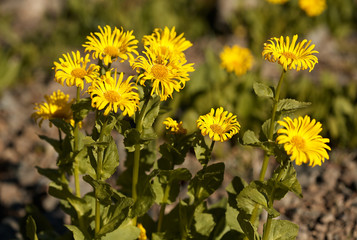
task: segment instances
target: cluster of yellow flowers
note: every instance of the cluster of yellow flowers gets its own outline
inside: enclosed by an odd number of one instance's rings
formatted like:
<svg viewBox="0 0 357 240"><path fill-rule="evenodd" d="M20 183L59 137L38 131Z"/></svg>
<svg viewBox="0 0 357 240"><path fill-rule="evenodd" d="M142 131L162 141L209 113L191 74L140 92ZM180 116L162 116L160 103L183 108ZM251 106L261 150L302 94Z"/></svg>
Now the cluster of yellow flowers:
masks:
<svg viewBox="0 0 357 240"><path fill-rule="evenodd" d="M308 16L312 17L320 15L327 7L326 0L299 0L298 3L300 8L304 11L305 11ZM275 4L283 4L289 1L290 0L265 0L268 2Z"/></svg>
<svg viewBox="0 0 357 240"><path fill-rule="evenodd" d="M80 51L64 54L58 62L54 62L55 80L62 85L75 86L83 91L85 84L90 84L86 90L90 95L92 107L104 111L104 116L112 112L117 113L119 108L123 115L132 116L139 108L139 96L137 83L143 85L150 84L151 90L151 95L158 95L161 101L171 98L174 91L179 92L189 80L189 73L194 71L193 64L188 64L184 51L193 45L181 35L177 35L174 28L155 29L152 34L143 37L144 50L140 56L136 50L138 41L130 30L125 32L116 28L112 30L108 25L103 28L99 27L100 32L91 33L84 45L86 54L82 57ZM309 162L311 166L320 165L328 156L326 149L331 150L326 144L329 140L318 135L321 130L321 124L307 117L292 120L288 118L277 122L284 128L279 130L277 140L279 144L284 144L285 150L298 165ZM297 43L298 36L294 35L291 42L289 37L272 38L264 44L263 57L270 62L277 62L283 67L284 71L294 69L298 71L308 69L312 71L318 60L314 53L318 53L310 43L305 40ZM215 110L211 109L210 113L200 116L196 123L203 136L207 135L214 141L227 141L240 131L240 125L236 116L221 107ZM40 119L39 126L46 119L61 118L74 124L71 106L75 100L68 101L70 97L59 90L50 96L45 96L46 101L35 106L35 112L32 116L36 121ZM231 48L226 46L221 54L221 65L229 72L233 72L237 75L241 75L251 69L254 59L249 49L234 46ZM138 72L137 81L133 82L133 75L124 78L124 74L111 70L111 64L115 61L129 61L132 68ZM182 123L167 117L164 123L171 133L186 134L187 130L183 128ZM90 64L90 52L93 59L97 59L99 64Z"/></svg>

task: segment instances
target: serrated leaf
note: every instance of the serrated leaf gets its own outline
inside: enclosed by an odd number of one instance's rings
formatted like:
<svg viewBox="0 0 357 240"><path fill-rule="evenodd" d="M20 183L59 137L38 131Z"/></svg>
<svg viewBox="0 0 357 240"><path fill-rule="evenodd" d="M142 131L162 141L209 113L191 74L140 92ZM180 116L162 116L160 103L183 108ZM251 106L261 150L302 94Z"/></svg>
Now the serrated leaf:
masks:
<svg viewBox="0 0 357 240"><path fill-rule="evenodd" d="M271 181L277 181L276 177L278 176L280 171L283 171L282 175L281 173L280 181L276 182L275 188L276 187L275 193L276 192L274 196L276 200L279 200L284 197L288 190L292 192L299 197L302 198L302 193L301 186L297 178L297 175L294 166L290 163L292 162L288 162L286 167L280 167L275 170L272 178Z"/></svg>
<svg viewBox="0 0 357 240"><path fill-rule="evenodd" d="M255 226L251 224L247 215L243 213L240 213L237 218L237 219L242 230L246 236L250 240L260 240L261 238Z"/></svg>
<svg viewBox="0 0 357 240"><path fill-rule="evenodd" d="M243 138L243 144L247 145L258 146L261 144L260 140L256 137L254 132L250 130L248 130L244 133Z"/></svg>
<svg viewBox="0 0 357 240"><path fill-rule="evenodd" d="M271 227L268 238L266 239L273 240L295 240L298 235L299 226L287 220L277 220L273 219L271 223ZM266 226L264 224L264 232Z"/></svg>
<svg viewBox="0 0 357 240"><path fill-rule="evenodd" d="M35 221L32 217L33 216L28 216L27 220L26 221L26 236L31 240L38 240L37 233L36 234L37 229Z"/></svg>
<svg viewBox="0 0 357 240"><path fill-rule="evenodd" d="M280 101L279 99L277 106L277 110L278 112L285 111L291 111L301 109L309 106L312 104L309 102L301 102L294 99L281 99Z"/></svg>
<svg viewBox="0 0 357 240"><path fill-rule="evenodd" d="M153 126L153 124L159 113L160 108L160 104L161 102L159 97L157 96L151 98L150 99L147 105L142 124L143 124L143 128L149 128Z"/></svg>
<svg viewBox="0 0 357 240"><path fill-rule="evenodd" d="M271 88L263 83L255 82L253 84L254 93L255 92L257 96L262 97L274 98L274 94Z"/></svg>
<svg viewBox="0 0 357 240"><path fill-rule="evenodd" d="M129 130L124 133L124 144L126 149L130 152L134 152L135 150L135 145L139 143L140 141L140 134L137 129L134 128ZM142 150L142 147L141 148Z"/></svg>
<svg viewBox="0 0 357 240"><path fill-rule="evenodd" d="M51 138L48 137L43 135L39 135L39 138L45 141L51 145L58 154L61 150L61 144L59 140Z"/></svg>

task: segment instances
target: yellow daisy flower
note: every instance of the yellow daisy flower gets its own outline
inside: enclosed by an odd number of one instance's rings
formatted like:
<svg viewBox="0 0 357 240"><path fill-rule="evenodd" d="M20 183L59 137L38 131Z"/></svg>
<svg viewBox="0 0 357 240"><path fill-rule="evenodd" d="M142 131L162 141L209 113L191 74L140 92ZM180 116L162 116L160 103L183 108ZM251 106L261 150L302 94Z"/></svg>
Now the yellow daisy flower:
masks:
<svg viewBox="0 0 357 240"><path fill-rule="evenodd" d="M123 77L123 73L119 73L119 78L117 78L117 73L116 71L113 78L111 75L111 71L108 71L102 78L92 83L92 85L89 91L92 101L92 106L100 110L105 109L104 115L108 115L110 111L117 113L119 107L124 115L132 116L138 108L139 102L139 93L133 90L137 90L135 83L129 81L134 77L130 75L124 82Z"/></svg>
<svg viewBox="0 0 357 240"><path fill-rule="evenodd" d="M312 54L319 51L313 50L315 46L314 44L310 46L311 40L308 43L306 39L301 42L296 43L299 35L294 35L291 44L290 39L288 36L285 41L282 35L279 39L275 37L268 40L271 43L264 43L264 49L261 55L267 60L271 62L276 62L277 60L279 64L282 65L285 71L293 69L296 69L297 71L304 70L308 68L312 71L316 63L318 63L318 58Z"/></svg>
<svg viewBox="0 0 357 240"><path fill-rule="evenodd" d="M214 141L219 141L223 142L228 140L238 133L240 129L240 125L237 120L237 116L227 111L226 111L221 107L215 110L212 108L208 114L200 116L197 122L197 127L200 129L203 136L209 135L210 138Z"/></svg>
<svg viewBox="0 0 357 240"><path fill-rule="evenodd" d="M265 0L268 2L275 4L283 4L289 1L290 0Z"/></svg>
<svg viewBox="0 0 357 240"><path fill-rule="evenodd" d="M137 223L137 226L140 230L140 234L138 238L138 240L147 240L146 231L146 230L140 222L138 225Z"/></svg>
<svg viewBox="0 0 357 240"><path fill-rule="evenodd" d="M311 17L320 15L327 7L326 2L326 0L299 0L299 7L306 12L307 15Z"/></svg>
<svg viewBox="0 0 357 240"><path fill-rule="evenodd" d="M253 65L254 59L249 49L247 48L243 48L237 45L235 45L231 47L225 46L223 50L220 55L221 61L221 66L227 70L229 72L235 72L235 74L239 76L244 74L249 70L251 69Z"/></svg>
<svg viewBox="0 0 357 240"><path fill-rule="evenodd" d="M143 37L143 42L144 46L149 47L152 51L156 51L156 54L162 56L169 58L180 56L180 57L184 56L183 51L187 50L188 48L192 46L192 43L184 38L183 33L177 36L174 26L171 30L166 26L163 30L157 27L151 35L147 35Z"/></svg>
<svg viewBox="0 0 357 240"><path fill-rule="evenodd" d="M285 117L283 121L278 121L279 124L284 127L277 131L278 135L277 139L276 139L279 144L284 144L284 148L288 155L291 155L291 160L294 161L298 165L309 162L309 166L321 165L321 162L324 162L324 159L329 159L329 156L326 150L332 150L327 144L330 140L327 138L322 138L319 134L322 130L320 121L318 122L314 119L311 121L309 116L305 116L304 118L300 117L296 118L293 120L289 117Z"/></svg>
<svg viewBox="0 0 357 240"><path fill-rule="evenodd" d="M150 81L152 84L152 88L151 95L155 94L159 95L161 101L165 101L168 97L172 97L172 93L175 91L179 92L180 90L184 88L186 82L190 80L188 72L194 72L193 64L186 64L187 60L184 58L179 58L173 59L163 58L155 54L150 50L146 47L146 51L142 52L146 55L146 59L144 56L140 56L132 63L132 67L139 73L141 69L145 71L138 76L138 81L140 81L140 84L144 86L146 81Z"/></svg>
<svg viewBox="0 0 357 240"><path fill-rule="evenodd" d="M87 69L87 64L90 62L88 53L84 58L81 56L79 51L75 52L72 51L72 58L70 54L71 53L63 54L64 59L60 58L58 62L54 62L55 68L54 66L55 74L55 81L63 85L66 80L67 86L75 86L80 87L83 91L84 84L84 80L90 83L93 79L97 78L98 74L99 66L91 63Z"/></svg>
<svg viewBox="0 0 357 240"><path fill-rule="evenodd" d="M182 134L186 134L187 132L187 130L181 125L183 124L181 120L179 124L176 120L174 120L170 117L169 117L165 119L163 123L166 127L166 129L170 131L171 133Z"/></svg>
<svg viewBox="0 0 357 240"><path fill-rule="evenodd" d="M36 103L34 108L35 112L32 115L36 123L40 118L39 125L41 127L43 121L53 119L62 119L70 123L74 126L73 113L71 107L75 100L75 99L69 101L69 95L64 94L61 90L57 90L50 95L45 95L45 102L40 103ZM48 126L52 127L52 123L50 121Z"/></svg>
<svg viewBox="0 0 357 240"><path fill-rule="evenodd" d="M92 55L93 58L103 60L104 64L107 65L118 59L122 62L128 59L134 59L133 54L139 55L136 49L138 41L133 34L133 31L128 31L124 33L123 29L120 30L115 27L113 31L112 31L111 27L107 25L102 30L101 26L98 26L100 32L91 33L90 36L87 36L88 41L81 46L85 47L85 52L93 52Z"/></svg>

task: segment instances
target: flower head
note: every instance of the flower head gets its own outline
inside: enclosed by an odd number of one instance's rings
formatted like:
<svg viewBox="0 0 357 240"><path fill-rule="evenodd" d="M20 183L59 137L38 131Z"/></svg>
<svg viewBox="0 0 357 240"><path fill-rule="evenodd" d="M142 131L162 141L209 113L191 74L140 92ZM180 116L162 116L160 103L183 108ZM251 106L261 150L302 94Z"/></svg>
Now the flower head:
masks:
<svg viewBox="0 0 357 240"><path fill-rule="evenodd" d="M297 71L304 70L308 68L312 71L315 65L318 61L318 58L312 53L318 53L318 51L314 50L314 44L310 46L311 40L308 42L306 39L301 42L296 43L299 35L294 35L291 44L290 42L290 38L287 36L285 42L283 36L279 38L274 37L267 41L271 43L264 43L264 49L261 55L267 60L271 62L276 62L277 60L279 64L282 65L285 71L293 69L296 69Z"/></svg>
<svg viewBox="0 0 357 240"><path fill-rule="evenodd" d="M43 121L53 119L62 119L70 123L74 126L73 113L71 107L75 99L68 101L70 96L65 94L60 90L56 90L58 91L53 92L51 96L45 95L45 102L40 103L36 103L34 108L35 112L32 114L32 118L37 122L40 118L39 125L41 127ZM51 127L53 123L49 122L49 126Z"/></svg>
<svg viewBox="0 0 357 240"><path fill-rule="evenodd" d="M274 4L283 4L289 1L290 0L265 0L267 1Z"/></svg>
<svg viewBox="0 0 357 240"><path fill-rule="evenodd" d="M171 30L166 26L163 30L157 27L151 35L147 35L143 37L143 44L147 47L153 51L156 51L156 55L165 56L166 58L170 58L179 56L180 57L184 56L183 51L187 50L188 48L192 46L192 43L184 38L183 33L177 36L174 26Z"/></svg>
<svg viewBox="0 0 357 240"><path fill-rule="evenodd" d="M92 102L92 106L100 110L105 108L104 115L108 115L110 111L112 111L117 114L118 108L122 111L124 115L132 116L138 108L139 102L139 94L134 90L137 90L135 83L131 82L132 76L130 76L125 80L123 80L123 73L119 73L119 78L117 78L117 73L116 71L113 78L111 75L111 71L108 71L102 78L92 83L92 85L89 90L91 96Z"/></svg>
<svg viewBox="0 0 357 240"><path fill-rule="evenodd" d="M223 142L226 141L239 132L240 128L240 124L237 120L237 116L232 114L227 111L224 111L222 107L216 109L216 111L212 108L209 114L200 116L197 122L197 127L200 129L203 136L208 135L214 141L219 141Z"/></svg>
<svg viewBox="0 0 357 240"><path fill-rule="evenodd" d="M138 238L138 240L147 240L146 231L146 230L140 222L138 225L137 223L137 226L140 230L140 234Z"/></svg>
<svg viewBox="0 0 357 240"><path fill-rule="evenodd" d="M311 17L320 15L326 8L326 0L299 0L299 5L301 9L305 11L307 15Z"/></svg>
<svg viewBox="0 0 357 240"><path fill-rule="evenodd" d="M100 32L91 33L87 38L88 41L82 46L85 47L85 51L93 52L92 56L94 59L98 59L102 60L106 66L119 58L121 62L128 59L133 59L133 53L138 54L137 49L136 51L138 41L133 34L133 31L124 32L123 29L120 30L115 27L113 31L112 31L111 27L107 25L102 30L101 26L98 26Z"/></svg>
<svg viewBox="0 0 357 240"><path fill-rule="evenodd" d="M289 117L284 118L284 121L278 121L279 124L284 127L277 131L278 135L277 139L276 139L279 144L284 144L284 148L288 155L291 155L291 161L295 160L296 164L299 165L309 162L309 166L321 165L321 162L324 162L324 159L329 159L329 156L326 150L331 150L327 144L330 140L326 138L322 138L319 134L322 130L320 122L316 122L315 118L311 121L309 116L300 117L293 119L293 120Z"/></svg>
<svg viewBox="0 0 357 240"><path fill-rule="evenodd" d="M239 76L245 74L248 70L252 68L253 62L254 60L252 55L249 49L247 48L243 48L237 45L236 45L232 47L225 46L223 50L220 55L221 61L221 66L227 70L229 72L235 72L235 74Z"/></svg>
<svg viewBox="0 0 357 240"><path fill-rule="evenodd" d="M161 101L165 101L168 97L172 97L174 91L180 92L179 91L184 88L186 82L190 80L188 72L194 72L193 64L187 64L187 60L184 58L163 58L152 51L146 47L146 51L142 52L146 55L146 59L144 56L139 56L132 64L133 69L136 69L138 73L142 68L143 72L138 76L138 80L141 85L145 86L145 82L148 81L152 83L152 88L151 95L155 94L159 95Z"/></svg>
<svg viewBox="0 0 357 240"><path fill-rule="evenodd" d="M75 86L80 87L83 91L84 83L84 79L88 82L92 82L93 80L97 78L98 74L99 66L91 63L87 69L87 65L90 61L87 53L84 58L81 56L79 51L76 52L72 52L72 56L68 53L63 55L64 59L60 58L59 62L54 62L55 68L54 66L55 72L55 80L63 85L66 80L67 86Z"/></svg>
<svg viewBox="0 0 357 240"><path fill-rule="evenodd" d="M181 120L179 124L176 120L173 120L173 119L169 117L165 119L163 123L166 127L166 129L170 131L171 133L180 134L186 134L187 132L187 130L182 126L182 122Z"/></svg>

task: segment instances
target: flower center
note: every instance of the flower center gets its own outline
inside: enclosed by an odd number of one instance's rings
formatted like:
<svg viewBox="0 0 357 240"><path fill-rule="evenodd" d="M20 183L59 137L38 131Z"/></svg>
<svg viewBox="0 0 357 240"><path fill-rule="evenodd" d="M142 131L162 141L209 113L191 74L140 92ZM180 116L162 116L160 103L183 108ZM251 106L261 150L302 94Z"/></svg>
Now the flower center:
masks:
<svg viewBox="0 0 357 240"><path fill-rule="evenodd" d="M77 69L73 69L71 72L71 75L76 78L84 78L87 74L86 70L82 68L75 68Z"/></svg>
<svg viewBox="0 0 357 240"><path fill-rule="evenodd" d="M168 75L168 69L163 65L158 64L154 65L151 69L151 73L153 74L154 78L161 80L166 79Z"/></svg>
<svg viewBox="0 0 357 240"><path fill-rule="evenodd" d="M225 132L223 128L218 124L213 124L211 125L210 126L211 130L215 133L219 134L223 134Z"/></svg>
<svg viewBox="0 0 357 240"><path fill-rule="evenodd" d="M113 46L108 46L104 48L104 52L105 54L110 56L113 57L118 57L119 55L119 49Z"/></svg>
<svg viewBox="0 0 357 240"><path fill-rule="evenodd" d="M110 90L104 93L105 100L106 99L108 101L113 103L114 102L119 102L120 98L121 100L121 96L118 92L111 90Z"/></svg>
<svg viewBox="0 0 357 240"><path fill-rule="evenodd" d="M283 52L282 55L283 55L287 58L294 59L295 60L299 58L294 54L290 52Z"/></svg>
<svg viewBox="0 0 357 240"><path fill-rule="evenodd" d="M294 136L291 140L292 145L296 147L296 148L300 150L304 148L305 146L305 141L302 137L298 136Z"/></svg>

